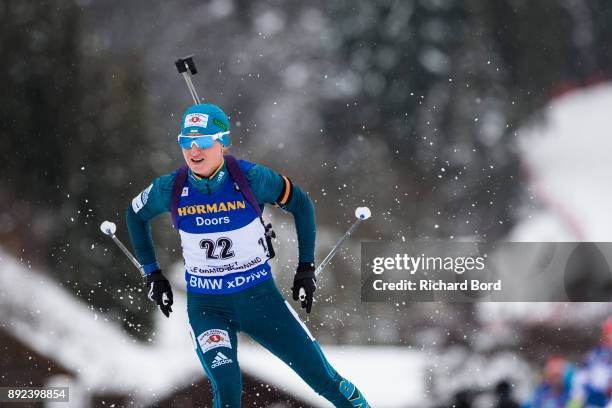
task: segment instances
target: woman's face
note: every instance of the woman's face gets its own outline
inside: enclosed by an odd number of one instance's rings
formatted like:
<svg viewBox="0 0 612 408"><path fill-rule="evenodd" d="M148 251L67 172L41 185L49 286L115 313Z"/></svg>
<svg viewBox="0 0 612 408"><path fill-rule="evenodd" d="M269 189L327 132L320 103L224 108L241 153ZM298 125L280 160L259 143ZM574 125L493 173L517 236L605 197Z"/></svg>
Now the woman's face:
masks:
<svg viewBox="0 0 612 408"><path fill-rule="evenodd" d="M185 160L190 169L199 176L208 177L219 167L223 159L223 147L221 143L216 140L212 147L205 149L201 149L192 144L191 149L181 149Z"/></svg>

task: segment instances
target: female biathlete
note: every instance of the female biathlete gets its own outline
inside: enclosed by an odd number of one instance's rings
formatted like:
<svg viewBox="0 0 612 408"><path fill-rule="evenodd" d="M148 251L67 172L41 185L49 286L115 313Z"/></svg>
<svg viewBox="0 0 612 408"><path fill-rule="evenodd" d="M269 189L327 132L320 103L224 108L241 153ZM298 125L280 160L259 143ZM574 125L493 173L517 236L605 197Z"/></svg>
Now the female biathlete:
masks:
<svg viewBox="0 0 612 408"><path fill-rule="evenodd" d="M171 212L174 225L180 234L184 260L187 295L187 312L197 354L212 386L215 407L239 407L242 389L241 375L237 358L237 331L243 331L286 363L318 393L338 407L370 407L364 397L354 385L339 375L326 359L319 345L275 285L268 260L273 256L270 227L265 225L260 213L265 203L274 204L293 214L298 238L299 260L292 288L293 299L297 300L302 287L307 297L300 305L310 313L315 289L314 261L315 223L313 206L308 196L287 178L266 167L224 155L224 150L230 146L230 125L227 115L217 106L210 104L197 104L187 109L182 120L182 129L178 139L186 165L174 172L155 179L151 185L132 200L126 215L129 233L136 255L145 271L148 296L168 318L173 301L171 286L163 274L157 261L149 224L152 218L164 212Z"/></svg>

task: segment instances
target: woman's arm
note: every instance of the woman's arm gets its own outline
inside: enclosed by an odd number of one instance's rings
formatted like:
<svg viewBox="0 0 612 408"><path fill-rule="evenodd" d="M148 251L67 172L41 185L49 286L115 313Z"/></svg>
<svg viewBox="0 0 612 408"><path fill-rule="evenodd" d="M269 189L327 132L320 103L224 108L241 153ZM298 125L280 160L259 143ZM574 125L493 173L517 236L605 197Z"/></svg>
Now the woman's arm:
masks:
<svg viewBox="0 0 612 408"><path fill-rule="evenodd" d="M158 178L146 189L135 197L126 210L126 221L131 242L138 260L143 266L145 274L161 269L157 261L155 249L151 233L149 221L156 216L164 212L169 211L172 186L174 179L174 174L168 174Z"/></svg>

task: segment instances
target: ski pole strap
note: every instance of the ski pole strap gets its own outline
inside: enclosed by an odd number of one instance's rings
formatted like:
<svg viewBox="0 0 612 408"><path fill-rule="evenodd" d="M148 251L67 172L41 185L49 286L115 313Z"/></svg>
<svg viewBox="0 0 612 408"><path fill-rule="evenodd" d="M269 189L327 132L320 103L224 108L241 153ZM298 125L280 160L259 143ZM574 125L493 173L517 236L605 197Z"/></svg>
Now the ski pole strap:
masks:
<svg viewBox="0 0 612 408"><path fill-rule="evenodd" d="M178 207L182 192L186 184L188 172L188 166L182 166L176 171L172 189L171 202L171 215L174 228L178 229L177 217L178 215Z"/></svg>
<svg viewBox="0 0 612 408"><path fill-rule="evenodd" d="M234 156L230 155L224 156L227 166L229 173L236 183L240 191L248 202L254 209L262 222L265 226L264 222L262 218L262 210L260 206L257 202L254 195L242 170L237 160Z"/></svg>

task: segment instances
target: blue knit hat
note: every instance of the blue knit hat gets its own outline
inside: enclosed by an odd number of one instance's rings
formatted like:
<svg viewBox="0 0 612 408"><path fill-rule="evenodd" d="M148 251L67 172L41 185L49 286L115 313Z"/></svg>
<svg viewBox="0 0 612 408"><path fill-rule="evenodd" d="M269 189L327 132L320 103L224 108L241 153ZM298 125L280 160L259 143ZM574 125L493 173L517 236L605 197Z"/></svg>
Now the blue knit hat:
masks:
<svg viewBox="0 0 612 408"><path fill-rule="evenodd" d="M231 144L229 132L230 128L229 120L227 116L218 106L211 104L197 104L189 107L185 112L182 119L181 136L187 136L218 135L224 133L218 140L225 147L229 147Z"/></svg>

